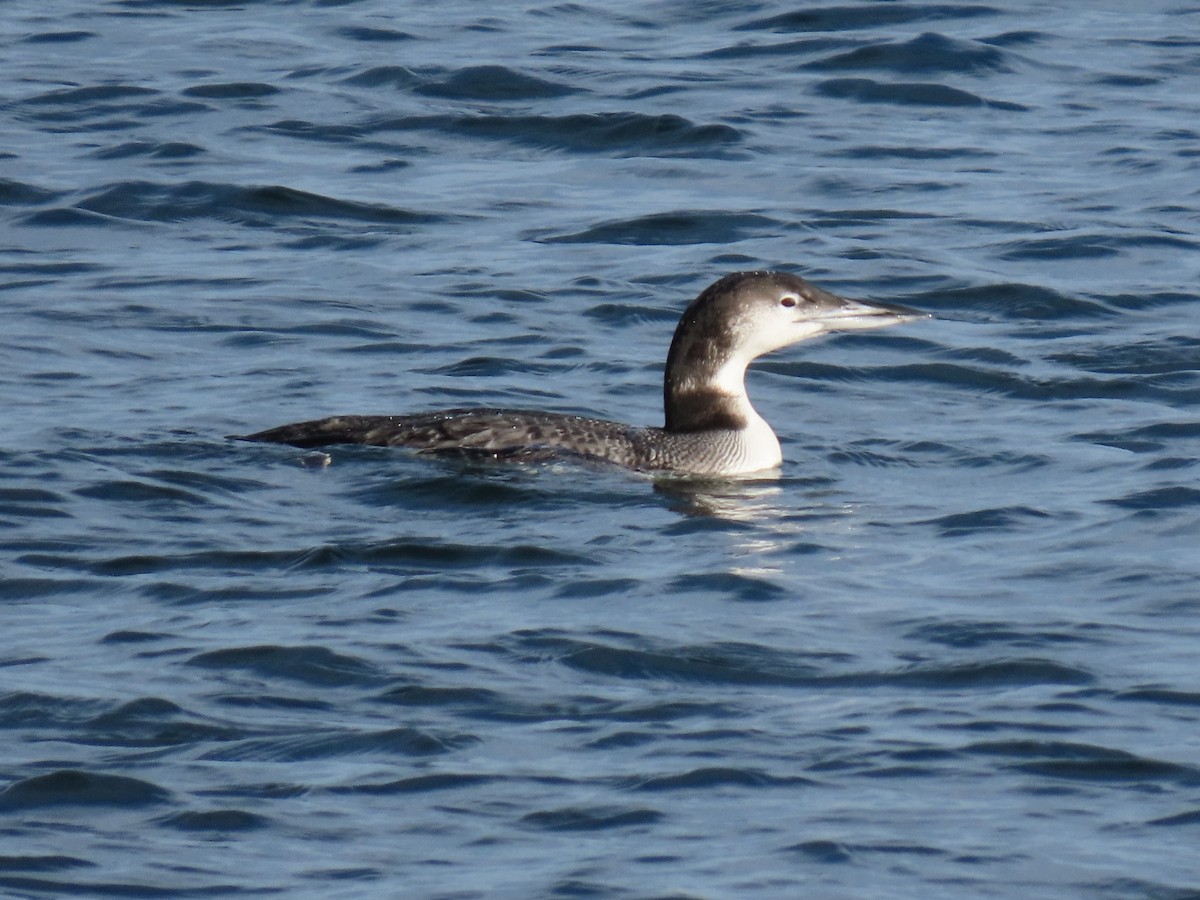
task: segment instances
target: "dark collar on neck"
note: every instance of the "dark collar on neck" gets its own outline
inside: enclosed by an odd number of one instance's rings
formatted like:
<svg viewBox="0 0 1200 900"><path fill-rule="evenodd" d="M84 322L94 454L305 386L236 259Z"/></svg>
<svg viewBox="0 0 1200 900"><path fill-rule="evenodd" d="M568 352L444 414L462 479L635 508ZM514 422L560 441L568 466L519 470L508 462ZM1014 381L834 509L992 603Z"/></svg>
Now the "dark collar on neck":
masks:
<svg viewBox="0 0 1200 900"><path fill-rule="evenodd" d="M747 426L748 422L738 398L710 387L672 395L668 400L665 427L667 431L680 433L717 430L741 430Z"/></svg>

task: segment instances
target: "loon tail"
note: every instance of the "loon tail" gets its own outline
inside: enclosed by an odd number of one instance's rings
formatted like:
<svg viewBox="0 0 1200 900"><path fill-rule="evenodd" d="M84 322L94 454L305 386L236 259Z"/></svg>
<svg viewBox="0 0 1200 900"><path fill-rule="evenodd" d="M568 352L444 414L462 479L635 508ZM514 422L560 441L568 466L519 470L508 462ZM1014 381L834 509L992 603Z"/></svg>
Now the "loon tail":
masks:
<svg viewBox="0 0 1200 900"><path fill-rule="evenodd" d="M248 441L285 444L302 448L313 448L339 444L357 444L387 446L395 442L395 416L336 416L322 419L289 424L247 435L230 435L230 439Z"/></svg>

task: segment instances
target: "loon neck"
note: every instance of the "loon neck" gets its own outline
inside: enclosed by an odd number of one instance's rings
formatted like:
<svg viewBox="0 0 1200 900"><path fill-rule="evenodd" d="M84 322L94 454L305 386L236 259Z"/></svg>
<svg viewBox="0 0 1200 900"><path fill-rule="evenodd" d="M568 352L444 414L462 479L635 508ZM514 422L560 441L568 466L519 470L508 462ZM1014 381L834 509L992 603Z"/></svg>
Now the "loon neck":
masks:
<svg viewBox="0 0 1200 900"><path fill-rule="evenodd" d="M758 417L749 403L739 403L738 399L717 391L696 391L680 394L666 407L665 430L669 432L690 432L714 430L741 430L748 426L751 416Z"/></svg>
<svg viewBox="0 0 1200 900"><path fill-rule="evenodd" d="M760 419L746 394L745 383L746 361L725 334L709 329L703 330L685 318L680 324L667 357L667 364L662 381L662 405L666 418L665 431L684 432L707 431L741 431L753 421Z"/></svg>
<svg viewBox="0 0 1200 900"><path fill-rule="evenodd" d="M760 418L750 403L744 384L746 363L736 357L727 358L722 365L720 358L707 354L698 359L687 359L685 355L671 353L664 377L664 398L665 430L672 432L691 432L713 430L742 430Z"/></svg>
<svg viewBox="0 0 1200 900"><path fill-rule="evenodd" d="M685 311L678 324L671 343L664 372L664 398L665 430L669 432L690 432L712 430L741 430L759 417L750 404L744 385L745 370L750 360L745 350L743 338L732 317L713 308L718 289L731 279L727 277L705 290Z"/></svg>

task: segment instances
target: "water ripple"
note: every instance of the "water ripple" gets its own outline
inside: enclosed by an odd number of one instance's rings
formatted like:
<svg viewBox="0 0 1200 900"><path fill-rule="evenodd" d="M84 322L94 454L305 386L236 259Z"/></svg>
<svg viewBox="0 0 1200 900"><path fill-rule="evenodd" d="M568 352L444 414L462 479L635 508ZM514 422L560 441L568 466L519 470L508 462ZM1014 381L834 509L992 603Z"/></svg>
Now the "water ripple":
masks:
<svg viewBox="0 0 1200 900"><path fill-rule="evenodd" d="M110 807L124 808L163 804L170 799L170 792L145 780L130 777L75 770L59 770L47 774L30 777L13 782L0 793L0 812L15 812L63 806Z"/></svg>
<svg viewBox="0 0 1200 900"><path fill-rule="evenodd" d="M699 210L659 213L623 220L602 223L572 234L530 235L541 243L591 243L646 246L715 243L726 244L748 239L758 234L777 231L783 224L766 216L745 213L739 214Z"/></svg>
<svg viewBox="0 0 1200 900"><path fill-rule="evenodd" d="M453 72L443 80L423 83L415 87L416 93L433 97L462 100L505 101L557 97L577 93L578 89L567 84L551 81L519 72L503 66L487 65L464 67Z"/></svg>
<svg viewBox="0 0 1200 900"><path fill-rule="evenodd" d="M895 82L884 83L867 78L840 78L825 80L817 85L817 90L825 96L841 99L851 99L867 103L881 103L952 108L963 107L987 107L1009 111L1027 111L1029 107L1010 101L990 100L966 90L937 83Z"/></svg>
<svg viewBox="0 0 1200 900"><path fill-rule="evenodd" d="M585 641L544 632L515 635L511 652L530 659L551 657L567 668L622 679L663 679L688 683L808 687L920 687L930 689L974 687L1008 684L1089 684L1095 679L1092 673L1048 659L1030 658L1007 658L938 665L912 665L889 671L865 670L828 671L828 661L816 653L808 660L793 652L774 651L764 647L723 644L646 649L620 646L610 642Z"/></svg>
<svg viewBox="0 0 1200 900"><path fill-rule="evenodd" d="M878 27L891 27L918 22L998 16L1001 10L987 6L926 3L915 3L904 5L872 6L834 5L794 11L751 21L737 26L737 30L767 30L779 32L839 32Z"/></svg>
<svg viewBox="0 0 1200 900"><path fill-rule="evenodd" d="M471 736L436 736L417 729L401 727L363 733L340 731L324 733L316 731L227 742L220 747L202 754L201 759L225 762L265 761L282 763L362 756L385 759L391 757L426 757L448 753L474 742Z"/></svg>
<svg viewBox="0 0 1200 900"><path fill-rule="evenodd" d="M76 203L74 209L95 213L108 217L144 222L179 222L200 218L211 218L256 227L276 227L281 221L330 219L339 221L368 223L374 226L396 226L405 227L445 220L443 215L402 209L378 204L342 200L281 186L248 187L192 181L181 184L159 184L147 182L125 182L113 185Z"/></svg>
<svg viewBox="0 0 1200 900"><path fill-rule="evenodd" d="M329 686L370 685L384 677L374 667L357 658L337 653L323 647L289 647L273 645L229 648L199 654L189 659L189 665L232 672L248 672L262 678L292 680L307 684Z"/></svg>
<svg viewBox="0 0 1200 900"><path fill-rule="evenodd" d="M377 119L360 127L363 133L422 131L480 139L516 142L541 149L575 153L613 153L620 157L720 157L744 139L737 129L725 124L699 124L676 114L649 115L629 112L609 112L558 116L498 115L433 115Z"/></svg>
<svg viewBox="0 0 1200 900"><path fill-rule="evenodd" d="M641 808L599 807L586 808L566 807L558 809L533 812L523 817L522 822L528 826L541 830L559 832L588 832L650 824L663 819L663 814L657 810Z"/></svg>
<svg viewBox="0 0 1200 900"><path fill-rule="evenodd" d="M830 71L843 70L888 70L900 73L914 73L1010 71L1009 55L993 47L954 39L935 33L925 33L908 41L872 44L805 64L807 68Z"/></svg>
<svg viewBox="0 0 1200 900"><path fill-rule="evenodd" d="M1007 765L1022 772L1071 781L1117 781L1137 783L1174 782L1190 786L1200 785L1200 768L1163 761L1105 747L1057 742L1013 741L1009 742L984 742L967 747L967 752L1008 760Z"/></svg>

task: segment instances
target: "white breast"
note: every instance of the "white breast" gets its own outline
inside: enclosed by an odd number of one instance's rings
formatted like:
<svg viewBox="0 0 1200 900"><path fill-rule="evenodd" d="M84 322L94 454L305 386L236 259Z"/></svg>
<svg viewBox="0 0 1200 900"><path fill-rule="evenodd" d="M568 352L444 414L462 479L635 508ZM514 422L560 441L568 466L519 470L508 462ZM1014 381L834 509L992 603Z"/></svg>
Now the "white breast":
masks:
<svg viewBox="0 0 1200 900"><path fill-rule="evenodd" d="M738 462L737 469L729 474L750 473L775 468L782 464L782 453L779 441L769 424L750 407L749 421L745 429L741 432L742 446L741 458Z"/></svg>

